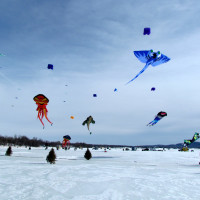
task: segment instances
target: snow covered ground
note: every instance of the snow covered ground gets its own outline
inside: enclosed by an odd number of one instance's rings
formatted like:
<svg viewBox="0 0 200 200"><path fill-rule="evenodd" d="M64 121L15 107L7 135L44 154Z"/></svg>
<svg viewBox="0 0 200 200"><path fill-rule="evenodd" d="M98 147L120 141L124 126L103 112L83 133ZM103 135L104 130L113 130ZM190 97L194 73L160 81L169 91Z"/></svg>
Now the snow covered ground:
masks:
<svg viewBox="0 0 200 200"><path fill-rule="evenodd" d="M62 149L56 150L57 160L55 165L47 164L46 157L50 149L46 150L43 148L33 148L29 150L23 147L20 148L12 147L13 153L12 157L4 156L6 151L7 147L0 147L0 200L80 200L163 200L167 199L172 200L200 200L200 194L199 190L200 186L200 150L194 150L194 152L178 152L178 150L156 151L122 151L122 149L112 149L105 152L102 150L91 150L93 157L89 162L83 157L86 149L74 151L74 148L67 151Z"/></svg>

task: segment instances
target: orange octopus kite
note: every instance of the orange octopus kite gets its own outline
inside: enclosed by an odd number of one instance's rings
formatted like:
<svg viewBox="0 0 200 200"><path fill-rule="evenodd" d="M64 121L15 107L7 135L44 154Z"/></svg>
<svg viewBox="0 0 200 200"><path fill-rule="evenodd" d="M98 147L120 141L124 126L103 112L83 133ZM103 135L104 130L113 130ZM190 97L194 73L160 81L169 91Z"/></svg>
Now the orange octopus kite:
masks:
<svg viewBox="0 0 200 200"><path fill-rule="evenodd" d="M44 116L45 116L45 117L50 124L51 122L51 126L53 123L48 119L47 115L48 111L46 107L49 101L47 97L46 98L43 94L40 94L36 95L33 99L36 103L38 107L37 107L36 111L38 111L38 117L41 122L43 126L44 129L44 124L42 120Z"/></svg>

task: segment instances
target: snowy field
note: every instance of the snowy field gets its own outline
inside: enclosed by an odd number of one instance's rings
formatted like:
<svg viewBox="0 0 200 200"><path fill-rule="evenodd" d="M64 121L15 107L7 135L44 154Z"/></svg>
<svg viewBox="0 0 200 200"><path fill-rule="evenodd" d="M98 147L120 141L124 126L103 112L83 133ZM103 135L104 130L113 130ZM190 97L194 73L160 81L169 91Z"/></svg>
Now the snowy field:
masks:
<svg viewBox="0 0 200 200"><path fill-rule="evenodd" d="M57 160L55 165L47 164L46 157L50 149L46 150L43 148L32 148L32 149L12 147L13 153L12 157L4 156L6 151L7 147L0 147L0 200L80 200L163 200L167 199L172 200L200 200L200 194L199 190L200 186L200 167L199 163L200 159L200 150L194 150L194 152L178 152L178 150L154 151L122 151L122 149L112 149L105 152L102 150L91 150L93 157L89 162L83 157L86 149L74 151L74 148L67 151L62 149L56 150Z"/></svg>

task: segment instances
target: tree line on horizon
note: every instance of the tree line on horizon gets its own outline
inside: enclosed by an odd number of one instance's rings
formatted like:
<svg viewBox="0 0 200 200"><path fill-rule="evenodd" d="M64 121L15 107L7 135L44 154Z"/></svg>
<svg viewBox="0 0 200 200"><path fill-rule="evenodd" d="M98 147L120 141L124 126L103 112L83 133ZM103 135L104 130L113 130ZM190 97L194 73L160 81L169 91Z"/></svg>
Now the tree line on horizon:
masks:
<svg viewBox="0 0 200 200"><path fill-rule="evenodd" d="M62 145L60 141L44 141L41 139L36 138L38 137L32 137L34 138L30 139L26 136L17 136L15 135L14 137L10 136L4 136L0 135L0 145L7 146L11 145L14 146L24 146L35 147L44 146L55 147L60 146ZM86 148L90 148L94 147L103 148L114 147L112 148L119 147L130 147L132 146L121 145L117 145L99 144L89 144L82 142L78 142L74 143L71 143L70 146L72 147L81 148L79 147Z"/></svg>
<svg viewBox="0 0 200 200"><path fill-rule="evenodd" d="M41 146L49 146L56 147L57 145L61 145L60 141L52 142L46 141L41 140L43 139L39 139L35 137L34 137L31 139L27 138L29 137L23 136L17 136L15 135L14 137L8 136L1 136L0 134L0 145L7 146L5 145L22 146L38 147Z"/></svg>
<svg viewBox="0 0 200 200"><path fill-rule="evenodd" d="M34 137L31 139L30 139L26 136L17 136L15 135L14 137L8 136L4 136L0 135L0 145L7 146L11 145L14 146L24 146L35 147L44 146L55 147L60 146L63 144L59 141L45 141L41 139ZM70 146L72 147L81 148L79 147L86 148L90 148L94 147L103 148L107 148L112 147L110 148L128 147L132 147L134 146L126 145L117 145L99 144L89 144L82 142L77 142L75 143L71 143ZM163 145L146 145L136 146L134 147L143 148L147 147L164 148L180 148L184 145L181 143L177 143L179 144ZM190 145L190 148L200 148L200 142L194 142L194 143Z"/></svg>

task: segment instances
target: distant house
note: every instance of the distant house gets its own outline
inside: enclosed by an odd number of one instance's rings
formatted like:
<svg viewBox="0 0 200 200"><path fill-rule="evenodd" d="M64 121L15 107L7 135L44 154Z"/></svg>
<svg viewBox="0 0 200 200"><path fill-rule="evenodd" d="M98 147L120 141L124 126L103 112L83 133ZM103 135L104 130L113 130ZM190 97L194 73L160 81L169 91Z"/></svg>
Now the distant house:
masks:
<svg viewBox="0 0 200 200"><path fill-rule="evenodd" d="M91 149L95 150L98 150L98 147L96 146Z"/></svg>
<svg viewBox="0 0 200 200"><path fill-rule="evenodd" d="M141 150L143 151L149 151L149 148L145 148L143 149Z"/></svg>
<svg viewBox="0 0 200 200"><path fill-rule="evenodd" d="M132 147L132 151L137 151L137 147Z"/></svg>

